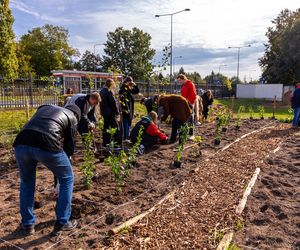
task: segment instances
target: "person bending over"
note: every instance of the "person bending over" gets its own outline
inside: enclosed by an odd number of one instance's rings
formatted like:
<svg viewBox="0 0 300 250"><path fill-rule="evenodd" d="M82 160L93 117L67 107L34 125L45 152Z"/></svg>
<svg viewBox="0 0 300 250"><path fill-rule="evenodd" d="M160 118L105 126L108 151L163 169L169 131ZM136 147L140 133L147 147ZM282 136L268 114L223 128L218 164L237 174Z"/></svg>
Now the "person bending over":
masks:
<svg viewBox="0 0 300 250"><path fill-rule="evenodd" d="M177 133L178 129L188 121L192 113L192 109L187 100L187 99L179 95L175 95L173 94L171 95L165 95L159 96L158 101L158 117L161 121L165 121L168 117L169 115L173 118L172 123L172 129L171 136L169 142L170 144L176 142Z"/></svg>
<svg viewBox="0 0 300 250"><path fill-rule="evenodd" d="M70 230L76 227L77 221L70 221L72 196L74 180L74 175L69 157L74 154L75 138L77 131L77 125L81 115L80 109L75 105L66 106L65 108L52 105L42 105L37 111L31 119L23 128L16 138L13 145L15 153L16 159L20 174L20 211L22 219L22 227L24 235L32 235L35 231L36 217L34 213L34 198L36 178L36 173L37 163L40 162L50 170L58 180L60 185L58 199L56 209L56 221L54 226L53 233L56 234L63 230Z"/></svg>
<svg viewBox="0 0 300 250"><path fill-rule="evenodd" d="M96 107L100 101L100 97L99 93L95 92L94 92L90 94L77 94L71 97L66 104L65 107L69 105L76 105L80 108L81 112L81 117L80 121L78 125L78 131L81 135L90 131L92 131L95 129L97 120L96 118L96 114L95 113Z"/></svg>

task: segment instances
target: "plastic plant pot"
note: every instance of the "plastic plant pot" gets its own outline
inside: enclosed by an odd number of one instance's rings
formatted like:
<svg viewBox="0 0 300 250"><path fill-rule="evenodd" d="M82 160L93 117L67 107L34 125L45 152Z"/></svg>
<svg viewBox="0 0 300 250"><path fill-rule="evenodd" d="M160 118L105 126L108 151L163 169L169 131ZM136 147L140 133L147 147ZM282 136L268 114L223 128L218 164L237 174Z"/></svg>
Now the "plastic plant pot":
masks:
<svg viewBox="0 0 300 250"><path fill-rule="evenodd" d="M176 168L180 168L182 164L182 162L178 161L175 160L173 163L173 167Z"/></svg>
<svg viewBox="0 0 300 250"><path fill-rule="evenodd" d="M219 139L215 139L214 142L215 145L220 145L221 140Z"/></svg>

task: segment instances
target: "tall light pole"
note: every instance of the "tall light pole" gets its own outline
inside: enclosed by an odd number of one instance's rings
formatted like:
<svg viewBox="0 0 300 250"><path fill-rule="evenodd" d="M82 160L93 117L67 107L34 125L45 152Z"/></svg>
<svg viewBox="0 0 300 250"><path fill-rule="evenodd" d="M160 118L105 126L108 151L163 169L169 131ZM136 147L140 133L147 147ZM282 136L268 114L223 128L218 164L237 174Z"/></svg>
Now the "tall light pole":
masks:
<svg viewBox="0 0 300 250"><path fill-rule="evenodd" d="M96 70L96 53L95 55L96 51L96 46L106 45L103 43L96 43L98 44L94 44L94 73Z"/></svg>
<svg viewBox="0 0 300 250"><path fill-rule="evenodd" d="M250 47L252 46L249 44L245 46L230 46L227 48L232 49L232 48L234 49L238 49L238 56L237 71L237 82L238 84L239 74L239 64L240 50L241 48Z"/></svg>
<svg viewBox="0 0 300 250"><path fill-rule="evenodd" d="M171 36L170 53L170 84L172 81L172 75L173 73L172 68L173 64L172 66L173 55L172 52L173 46L172 42L173 44L173 15L181 13L181 12L190 11L190 9L189 8L179 11L167 14L155 15L155 17L170 16L171 18Z"/></svg>

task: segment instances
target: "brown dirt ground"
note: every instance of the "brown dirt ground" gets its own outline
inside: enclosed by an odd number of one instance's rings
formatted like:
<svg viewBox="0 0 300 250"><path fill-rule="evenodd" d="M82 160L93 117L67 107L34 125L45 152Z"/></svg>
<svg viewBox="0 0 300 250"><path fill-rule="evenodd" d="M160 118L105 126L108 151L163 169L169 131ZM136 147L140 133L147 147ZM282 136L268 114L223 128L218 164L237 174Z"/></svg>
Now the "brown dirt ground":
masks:
<svg viewBox="0 0 300 250"><path fill-rule="evenodd" d="M272 154L265 160L265 164L257 183L249 199L243 215L245 219L243 230L236 235L234 242L243 248L260 249L300 249L300 160L299 156L300 150L300 132L287 138L278 152Z"/></svg>
<svg viewBox="0 0 300 250"><path fill-rule="evenodd" d="M228 192L235 190L240 194L252 172L253 167L252 158L256 159L256 154L251 153L243 164L239 156L248 151L246 144L241 146L234 152L228 151L227 159L222 157L223 153L217 156L215 164L202 161L212 155L219 149L244 134L274 122L269 120L244 120L240 130L236 131L233 123L226 132L220 146L213 146L214 134L214 126L210 124L204 124L198 128L198 134L202 135L204 140L199 148L191 148L184 153L184 167L180 169L170 169L169 166L172 161L174 154L173 150L176 145L166 145L139 158L137 168L131 170L126 186L122 193L116 193L111 170L101 162L96 163L97 168L93 187L89 190L85 190L81 182L82 175L79 169L80 165L83 161L81 152L73 157L75 180L72 217L79 220L79 230L68 237L66 233L59 238L64 240L53 249L75 249L80 247L84 249L101 248L108 244L107 235L108 230L126 220L148 209L169 192L194 176L193 169L201 163L201 169L197 178L201 178L205 186L192 187L203 196L202 191L207 190L214 200L208 199L203 215L213 213L213 218L218 219L218 215L225 217L221 220L220 227L226 219L225 211L230 211L236 202L230 195L225 203L220 195L226 197ZM35 235L25 238L20 234L18 226L20 222L20 218L18 206L18 195L19 181L18 172L15 165L5 167L1 161L0 175L0 204L2 208L0 214L0 238L18 246L22 249L44 249L51 246L58 240L49 237L54 221L54 213L55 201L52 194L52 174L43 166L39 166L36 189L36 200L41 201L41 207L35 210L38 220ZM258 145L262 144L268 148L273 146L273 141L277 142L282 139L275 136L266 143L258 139ZM214 184L219 185L225 177L233 184L215 189ZM233 158L244 168L233 169ZM0 243L0 249L10 249L7 244ZM213 205L218 199L224 205ZM207 223L211 222L211 217L206 215ZM81 150L81 144L77 148ZM200 197L195 194L195 198ZM209 207L213 206L216 210Z"/></svg>

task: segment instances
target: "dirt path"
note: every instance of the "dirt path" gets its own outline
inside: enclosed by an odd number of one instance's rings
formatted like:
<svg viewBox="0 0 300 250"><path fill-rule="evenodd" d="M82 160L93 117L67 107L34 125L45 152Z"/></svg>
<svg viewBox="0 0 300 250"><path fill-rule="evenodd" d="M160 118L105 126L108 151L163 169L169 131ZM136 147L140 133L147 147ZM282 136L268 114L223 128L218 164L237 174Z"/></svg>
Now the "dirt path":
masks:
<svg viewBox="0 0 300 250"><path fill-rule="evenodd" d="M280 150L265 160L266 165L262 170L259 180L250 197L243 216L245 220L243 231L236 235L234 242L243 248L247 249L300 249L300 159L299 155L300 151L300 132L291 136L281 145Z"/></svg>
<svg viewBox="0 0 300 250"><path fill-rule="evenodd" d="M236 224L239 219L235 213L235 209L256 167L264 167L262 162L265 157L273 150L292 132L283 125L280 125L272 130L267 130L250 136L237 143L227 150L219 154L213 159L199 165L199 171L195 174L181 187L179 187L173 199L166 202L158 209L133 227L127 234L116 236L108 248L113 249L214 249L222 237L226 232L234 229Z"/></svg>

